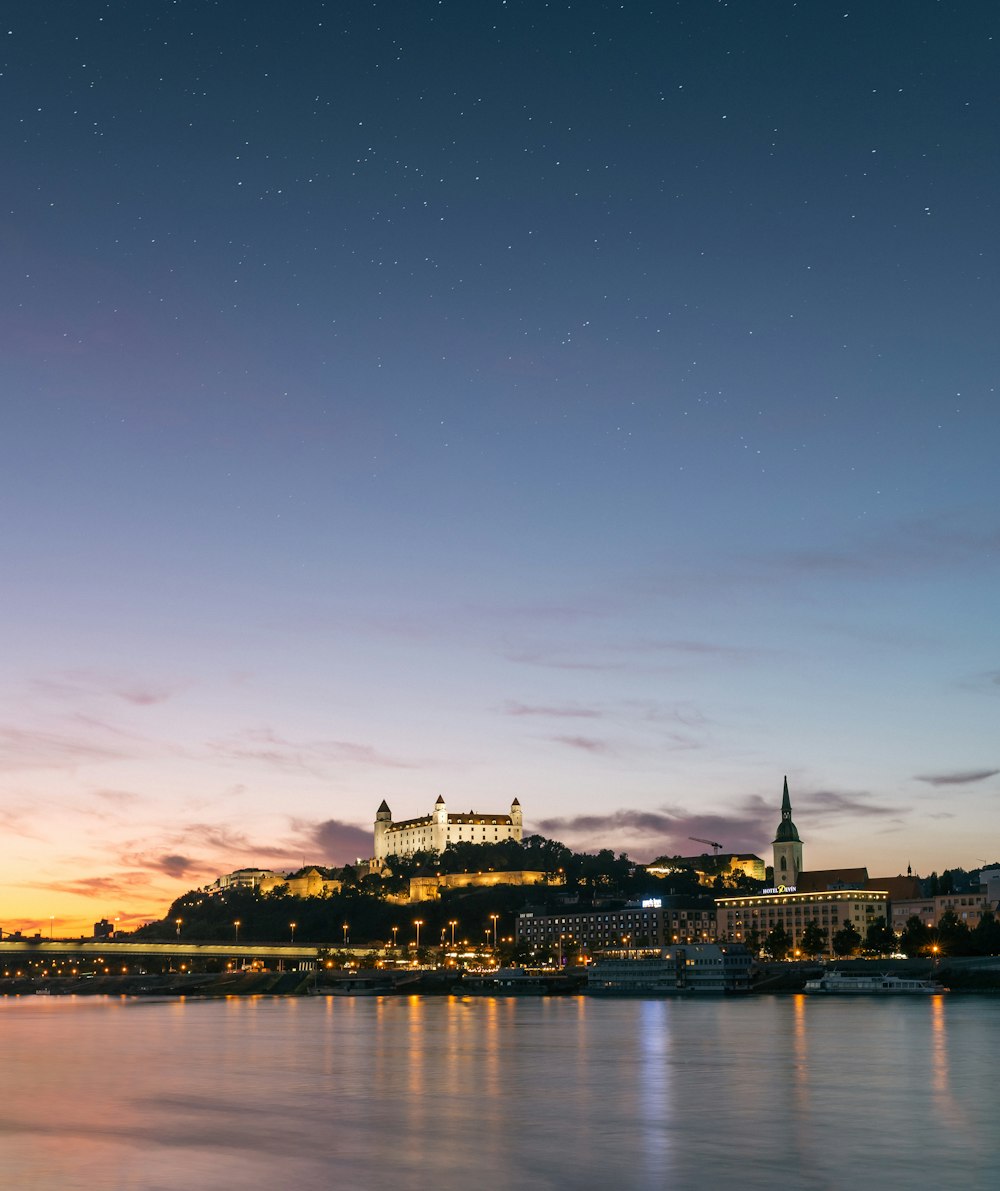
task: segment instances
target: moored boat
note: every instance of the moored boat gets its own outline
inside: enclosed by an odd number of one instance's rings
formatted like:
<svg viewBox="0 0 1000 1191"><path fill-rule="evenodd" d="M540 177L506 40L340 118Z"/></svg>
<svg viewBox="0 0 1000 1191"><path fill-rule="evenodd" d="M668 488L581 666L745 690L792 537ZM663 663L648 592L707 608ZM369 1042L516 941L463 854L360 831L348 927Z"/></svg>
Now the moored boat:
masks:
<svg viewBox="0 0 1000 1191"><path fill-rule="evenodd" d="M817 979L807 981L803 990L808 994L843 995L932 995L947 992L946 988L931 980L902 977L892 974L866 975L851 975L832 970Z"/></svg>
<svg viewBox="0 0 1000 1191"><path fill-rule="evenodd" d="M455 991L462 994L481 996L546 996L575 993L580 990L583 978L561 972L531 971L521 968L499 968L494 970L472 973L466 972Z"/></svg>

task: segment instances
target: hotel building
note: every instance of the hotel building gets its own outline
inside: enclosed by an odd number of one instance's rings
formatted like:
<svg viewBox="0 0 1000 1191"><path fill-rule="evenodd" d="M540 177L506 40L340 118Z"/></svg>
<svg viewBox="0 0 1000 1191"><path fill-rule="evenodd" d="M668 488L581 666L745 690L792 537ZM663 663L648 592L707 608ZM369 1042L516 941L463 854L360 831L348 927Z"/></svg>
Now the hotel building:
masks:
<svg viewBox="0 0 1000 1191"><path fill-rule="evenodd" d="M717 938L737 942L755 942L759 947L773 928L781 925L791 938L793 950L799 947L802 935L809 923L816 922L827 936L827 954L832 954L832 935L850 921L863 939L868 927L880 916L889 923L889 891L869 880L866 869L803 871L803 845L793 820L786 776L784 783L780 822L773 843L774 886L758 895L716 898Z"/></svg>

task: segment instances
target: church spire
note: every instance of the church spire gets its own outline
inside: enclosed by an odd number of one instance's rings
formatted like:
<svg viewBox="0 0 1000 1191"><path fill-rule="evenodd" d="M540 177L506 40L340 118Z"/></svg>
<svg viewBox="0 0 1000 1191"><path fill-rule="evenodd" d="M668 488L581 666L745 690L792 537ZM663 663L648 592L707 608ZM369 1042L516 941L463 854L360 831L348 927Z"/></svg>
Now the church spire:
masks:
<svg viewBox="0 0 1000 1191"><path fill-rule="evenodd" d="M785 776L784 781L780 823L777 830L774 842L782 842L799 841L799 836L796 828L792 820L792 812L788 787L787 776Z"/></svg>
<svg viewBox="0 0 1000 1191"><path fill-rule="evenodd" d="M792 811L786 775L784 779L781 812L781 820L778 826L773 843L774 867L774 879L776 885L795 885L799 874L802 869L802 844L796 827L792 819Z"/></svg>

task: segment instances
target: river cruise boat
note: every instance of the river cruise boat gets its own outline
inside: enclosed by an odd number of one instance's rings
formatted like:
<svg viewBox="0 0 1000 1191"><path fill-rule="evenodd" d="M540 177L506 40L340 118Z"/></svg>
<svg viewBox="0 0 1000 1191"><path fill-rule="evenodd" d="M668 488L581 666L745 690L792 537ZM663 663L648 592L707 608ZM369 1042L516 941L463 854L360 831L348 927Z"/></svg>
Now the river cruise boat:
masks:
<svg viewBox="0 0 1000 1191"><path fill-rule="evenodd" d="M752 958L747 948L739 944L688 944L652 949L611 950L600 953L588 973L588 994L599 996L665 996L744 992L749 989Z"/></svg>
<svg viewBox="0 0 1000 1191"><path fill-rule="evenodd" d="M454 991L460 994L479 996L544 996L572 994L580 991L584 977L565 972L533 971L520 968L499 968L477 972L465 972L461 981Z"/></svg>
<svg viewBox="0 0 1000 1191"><path fill-rule="evenodd" d="M948 991L943 986L931 980L902 977L891 974L867 975L850 975L833 970L816 979L807 981L803 990L808 994L833 995L873 995L880 996L903 995L930 995L939 994Z"/></svg>

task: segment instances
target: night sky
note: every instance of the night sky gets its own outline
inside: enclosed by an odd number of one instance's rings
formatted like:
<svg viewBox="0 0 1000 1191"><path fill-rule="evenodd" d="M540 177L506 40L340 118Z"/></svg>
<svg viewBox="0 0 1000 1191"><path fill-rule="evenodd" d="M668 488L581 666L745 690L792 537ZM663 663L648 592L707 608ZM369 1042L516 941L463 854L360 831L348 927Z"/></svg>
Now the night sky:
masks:
<svg viewBox="0 0 1000 1191"><path fill-rule="evenodd" d="M769 857L786 772L808 867L867 864L873 876L1000 860L998 334L1000 11L992 0L582 2L68 2L8 5L0 29L2 681L0 696L1 927L158 917L176 894L245 864L288 868L371 855L371 821L383 796L399 819L427 813L439 793L453 810L505 810L517 795L529 831L641 858L703 851L692 835Z"/></svg>

